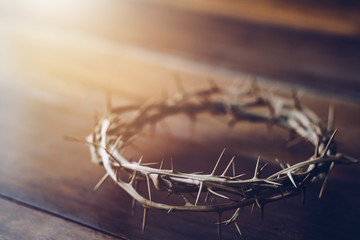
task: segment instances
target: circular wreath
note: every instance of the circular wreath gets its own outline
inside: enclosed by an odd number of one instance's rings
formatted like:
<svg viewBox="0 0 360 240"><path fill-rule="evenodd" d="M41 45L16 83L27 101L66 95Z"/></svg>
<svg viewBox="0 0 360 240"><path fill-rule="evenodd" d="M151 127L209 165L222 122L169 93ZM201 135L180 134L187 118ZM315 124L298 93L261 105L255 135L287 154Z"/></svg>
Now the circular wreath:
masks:
<svg viewBox="0 0 360 240"><path fill-rule="evenodd" d="M323 178L323 184L318 197L321 197L329 173L335 164L342 163L355 163L359 161L346 155L337 153L334 138L336 131L332 129L333 121L333 108L330 108L328 127L326 128L320 118L314 112L302 105L294 93L292 98L285 98L260 89L254 84L247 88L240 90L220 87L212 82L209 88L188 92L182 91L173 97L157 101L149 101L144 104L115 107L108 106L108 112L98 119L92 133L85 139L89 144L92 162L104 165L106 173L95 187L96 190L108 176L134 199L133 204L137 201L144 207L144 214L142 226L144 232L147 210L151 208L169 211L184 211L215 212L219 213L219 235L221 224L227 225L233 224L241 235L239 227L236 221L241 209L247 206L257 206L262 209L265 204L295 195L301 191L309 183ZM155 168L142 163L142 158L137 161L130 161L120 154L120 150L136 139L136 138L146 126L156 124L164 118L181 113L185 114L192 118L203 112L209 112L212 116L223 115L230 116L229 125L233 125L239 121L245 121L270 123L295 133L312 144L315 153L307 159L291 166L284 166L280 163L281 169L266 177L260 177L261 170L258 157L253 175L247 178L242 175L229 174L229 169L234 166L234 156L228 163L222 174L215 174L225 149L221 153L211 173L207 174L199 173L185 173L177 171L172 165L172 169L163 169L163 162L159 163L159 167ZM156 191L165 191L179 195L185 200L183 204L176 205L156 201L152 198L151 185L155 187ZM137 183L142 181L147 183L147 194L140 194L137 187ZM221 220L221 213L230 210L235 211L228 220ZM207 201L209 196L221 199L221 201ZM201 193L207 194L205 200L200 202ZM193 193L194 199L190 201L187 196ZM123 175L129 176L124 181Z"/></svg>

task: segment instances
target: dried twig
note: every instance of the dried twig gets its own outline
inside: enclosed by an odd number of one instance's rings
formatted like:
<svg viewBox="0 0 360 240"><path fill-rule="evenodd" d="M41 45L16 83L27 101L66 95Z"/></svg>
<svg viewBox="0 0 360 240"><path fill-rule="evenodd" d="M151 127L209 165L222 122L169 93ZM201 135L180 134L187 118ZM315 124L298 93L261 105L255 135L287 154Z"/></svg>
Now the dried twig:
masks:
<svg viewBox="0 0 360 240"><path fill-rule="evenodd" d="M323 194L328 174L335 164L346 163L354 163L359 162L350 157L333 151L335 131L333 131L333 108L330 107L329 119L327 129L317 115L301 104L297 95L293 92L293 99L283 98L263 91L254 83L247 89L240 90L236 92L232 89L221 88L212 82L210 88L197 91L186 92L180 81L177 81L180 92L173 98L164 99L158 102L153 100L144 104L121 107L114 107L108 99L108 112L98 120L91 134L87 137L93 162L103 165L106 171L104 178L108 176L144 207L144 214L142 228L144 232L147 212L149 208L159 209L169 211L184 211L215 212L219 214L219 227L218 231L220 239L220 224L233 224L241 235L237 220L241 209L247 206L257 206L263 210L266 203L292 196L305 189L305 185L324 176L324 183L319 195ZM261 178L259 168L260 156L257 161L253 176L246 179L235 175L234 156L228 163L220 176L215 174L225 149L221 153L219 158L210 174L192 173L183 173L176 171L171 161L171 170L163 169L163 160L158 168L153 168L141 163L142 157L137 163L125 159L119 152L137 137L146 126L155 124L169 116L181 113L194 116L202 112L207 112L214 116L221 115L231 116L230 126L244 120L258 122L271 123L294 132L300 137L310 142L314 147L314 155L302 162L286 167L279 162L282 169L265 178ZM152 200L151 184L159 191L164 191L177 194L183 197L185 204L181 205L173 205ZM146 181L149 196L144 196L139 193L136 186L139 181ZM221 213L229 210L236 210L231 218L220 223ZM127 182L117 177L117 173L128 175L131 179ZM185 193L190 193L194 198L193 204L185 197ZM207 202L208 197L221 197L219 202L213 201ZM200 196L203 191L207 194L204 202L200 201ZM226 175L232 165L232 176ZM103 178L96 187L97 188L102 184ZM233 99L235 95L235 102L226 99ZM238 196L235 200L232 196Z"/></svg>

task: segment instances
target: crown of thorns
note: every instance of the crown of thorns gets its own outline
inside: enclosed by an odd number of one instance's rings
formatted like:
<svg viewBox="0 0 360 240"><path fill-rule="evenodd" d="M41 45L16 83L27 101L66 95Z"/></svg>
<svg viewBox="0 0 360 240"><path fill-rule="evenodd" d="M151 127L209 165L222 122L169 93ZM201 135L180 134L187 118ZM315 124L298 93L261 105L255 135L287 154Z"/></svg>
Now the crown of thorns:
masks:
<svg viewBox="0 0 360 240"><path fill-rule="evenodd" d="M241 236L241 232L237 221L240 210L247 206L258 206L262 211L265 204L292 196L302 191L308 183L319 180L324 180L319 195L320 199L325 187L329 173L335 164L346 163L357 163L358 159L336 152L336 146L333 138L338 130L333 130L333 108L330 107L327 127L313 111L301 105L295 93L291 98L281 97L269 92L259 89L256 85L240 90L220 87L213 83L207 88L191 92L182 91L173 97L157 101L150 101L143 104L114 107L108 106L108 112L97 120L95 127L86 140L90 148L92 162L104 165L106 173L94 188L97 189L108 176L133 198L133 209L137 200L144 208L142 231L145 227L147 210L151 208L169 211L218 212L218 233L220 238L220 226L233 224ZM166 117L182 113L188 115L191 119L201 112L207 112L213 116L220 115L230 116L229 125L233 125L240 121L245 121L270 123L296 133L300 137L311 143L314 148L314 154L307 159L291 166L285 166L279 162L281 169L264 178L260 176L261 170L258 157L252 176L247 178L242 175L235 175L235 168L234 155L220 175L216 173L225 148L221 153L211 173L207 174L199 173L185 173L177 171L171 161L171 169L163 169L163 160L156 169L142 162L142 156L137 162L128 160L119 151L135 140L139 133L148 125L154 125ZM153 199L151 189L177 194L184 199L183 204L176 205L163 202L158 202ZM140 182L146 182L147 194L141 194L136 186ZM234 211L229 219L221 220L221 214L225 211ZM205 200L200 201L201 194L206 194ZM211 197L214 201L207 201ZM193 199L187 199L192 195ZM124 179L124 175L129 177Z"/></svg>

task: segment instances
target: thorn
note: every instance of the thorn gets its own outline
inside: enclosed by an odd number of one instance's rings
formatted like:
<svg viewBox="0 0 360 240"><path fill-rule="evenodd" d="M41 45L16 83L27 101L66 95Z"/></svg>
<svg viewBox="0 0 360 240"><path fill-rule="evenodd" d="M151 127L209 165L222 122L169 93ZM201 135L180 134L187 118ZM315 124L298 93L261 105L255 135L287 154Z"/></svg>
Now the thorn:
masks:
<svg viewBox="0 0 360 240"><path fill-rule="evenodd" d="M118 163L119 165L120 168L122 166L119 160L117 160L117 158L106 148L102 146L99 147L103 148L106 152L111 158L112 159Z"/></svg>
<svg viewBox="0 0 360 240"><path fill-rule="evenodd" d="M119 181L119 177L118 172L119 174L119 168L116 168L115 170L116 180Z"/></svg>
<svg viewBox="0 0 360 240"><path fill-rule="evenodd" d="M319 155L319 151L320 143L320 137L318 137L317 145L316 146L314 155L316 159Z"/></svg>
<svg viewBox="0 0 360 240"><path fill-rule="evenodd" d="M148 174L145 174L147 182L147 186L148 190L149 200L152 201L151 196L151 194L150 183Z"/></svg>
<svg viewBox="0 0 360 240"><path fill-rule="evenodd" d="M261 173L264 168L268 165L268 162L264 164L260 169L258 175L259 178L261 178Z"/></svg>
<svg viewBox="0 0 360 240"><path fill-rule="evenodd" d="M296 189L297 187L297 186L291 174L291 172L287 172L287 176L288 176L292 183L295 187Z"/></svg>
<svg viewBox="0 0 360 240"><path fill-rule="evenodd" d="M173 209L171 208L167 211L168 215Z"/></svg>
<svg viewBox="0 0 360 240"><path fill-rule="evenodd" d="M253 213L255 207L255 203L253 203L251 207L251 213Z"/></svg>
<svg viewBox="0 0 360 240"><path fill-rule="evenodd" d="M164 159L162 159L160 165L159 169L162 169L164 161Z"/></svg>
<svg viewBox="0 0 360 240"><path fill-rule="evenodd" d="M230 199L230 198L226 196L216 192L209 188L208 187L208 191L213 194L217 196L221 197L225 199Z"/></svg>
<svg viewBox="0 0 360 240"><path fill-rule="evenodd" d="M144 233L146 222L147 213L147 209L148 208L144 207L143 217L142 228L142 235Z"/></svg>
<svg viewBox="0 0 360 240"><path fill-rule="evenodd" d="M107 171L105 174L94 187L93 190L96 191L99 189L99 188L103 183L109 175L109 174Z"/></svg>
<svg viewBox="0 0 360 240"><path fill-rule="evenodd" d="M137 172L135 169L134 172L129 183L131 185L132 185L136 177Z"/></svg>
<svg viewBox="0 0 360 240"><path fill-rule="evenodd" d="M235 155L234 155L227 166L224 171L221 175L221 176L225 176L226 173L231 165L234 161L235 157Z"/></svg>
<svg viewBox="0 0 360 240"><path fill-rule="evenodd" d="M330 132L332 132L334 128L334 105L332 104L329 105L328 118L327 131Z"/></svg>
<svg viewBox="0 0 360 240"><path fill-rule="evenodd" d="M173 159L171 156L171 169L174 174L175 172L174 166Z"/></svg>
<svg viewBox="0 0 360 240"><path fill-rule="evenodd" d="M149 162L147 163L143 163L142 166L148 166L156 165L160 164L157 162Z"/></svg>
<svg viewBox="0 0 360 240"><path fill-rule="evenodd" d="M117 138L113 146L112 147L111 151L109 151L113 154L116 149L117 146L122 138L122 135L121 135L118 137Z"/></svg>
<svg viewBox="0 0 360 240"><path fill-rule="evenodd" d="M221 212L218 212L218 229L217 227L218 233L218 240L221 240Z"/></svg>
<svg viewBox="0 0 360 240"><path fill-rule="evenodd" d="M334 160L330 165L328 171L326 175L322 186L319 194L319 199L321 198L327 182L329 174L330 174L330 172L332 169L335 163L334 164Z"/></svg>
<svg viewBox="0 0 360 240"><path fill-rule="evenodd" d="M193 205L189 202L189 201L184 194L180 193L179 193L181 197L182 197L185 202L185 206Z"/></svg>
<svg viewBox="0 0 360 240"><path fill-rule="evenodd" d="M131 214L134 215L135 211L135 208L136 200L134 197L132 200ZM135 186L134 187L137 192L138 187L138 183L139 182L135 181Z"/></svg>
<svg viewBox="0 0 360 240"><path fill-rule="evenodd" d="M141 165L143 158L143 156L141 156L138 162L138 165Z"/></svg>
<svg viewBox="0 0 360 240"><path fill-rule="evenodd" d="M261 206L258 200L256 194L255 196L255 201L259 209L260 207L261 209Z"/></svg>
<svg viewBox="0 0 360 240"><path fill-rule="evenodd" d="M209 175L214 175L214 174L219 163L226 149L227 148L224 148L221 153L213 170L211 174Z"/></svg>
<svg viewBox="0 0 360 240"><path fill-rule="evenodd" d="M259 172L261 172L268 164L268 162L266 163L261 167Z"/></svg>
<svg viewBox="0 0 360 240"><path fill-rule="evenodd" d="M256 163L256 165L254 175L253 179L254 177L254 179L258 177L258 171L259 165L260 157L259 155Z"/></svg>
<svg viewBox="0 0 360 240"><path fill-rule="evenodd" d="M275 161L279 164L282 169L286 169L285 168L282 163L281 164L278 158L275 158Z"/></svg>
<svg viewBox="0 0 360 240"><path fill-rule="evenodd" d="M332 141L336 134L338 129L335 129L330 138L322 154L323 158L326 154L326 153L328 150Z"/></svg>
<svg viewBox="0 0 360 240"><path fill-rule="evenodd" d="M236 175L235 167L235 163L233 160L232 169L233 177L237 176Z"/></svg>
<svg viewBox="0 0 360 240"><path fill-rule="evenodd" d="M242 234L238 225L237 222L234 221L234 224L240 236L242 236Z"/></svg>
<svg viewBox="0 0 360 240"><path fill-rule="evenodd" d="M206 192L206 194L204 202L206 203L208 199L209 195L209 192Z"/></svg>
<svg viewBox="0 0 360 240"><path fill-rule="evenodd" d="M200 195L203 187L203 183L201 180L198 193L196 198L195 205L196 206L198 202Z"/></svg>
<svg viewBox="0 0 360 240"><path fill-rule="evenodd" d="M282 184L280 183L268 180L265 179L264 182L275 185L280 186L282 186Z"/></svg>
<svg viewBox="0 0 360 240"><path fill-rule="evenodd" d="M300 185L303 185L307 179L308 179L311 174L311 173L312 172L308 173L302 181Z"/></svg>
<svg viewBox="0 0 360 240"><path fill-rule="evenodd" d="M305 140L301 137L298 137L286 143L286 147L289 148L291 148L304 141Z"/></svg>

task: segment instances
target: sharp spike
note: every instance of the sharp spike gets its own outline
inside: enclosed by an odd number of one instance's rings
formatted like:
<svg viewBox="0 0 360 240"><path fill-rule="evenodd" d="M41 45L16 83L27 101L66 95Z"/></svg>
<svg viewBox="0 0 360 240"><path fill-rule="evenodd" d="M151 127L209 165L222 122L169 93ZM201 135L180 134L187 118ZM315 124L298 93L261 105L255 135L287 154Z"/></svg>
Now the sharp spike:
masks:
<svg viewBox="0 0 360 240"><path fill-rule="evenodd" d="M122 135L121 135L118 137L117 138L113 146L112 147L110 152L113 154L116 149L117 146L122 138Z"/></svg>
<svg viewBox="0 0 360 240"><path fill-rule="evenodd" d="M148 191L149 199L151 201L152 201L151 196L151 191L149 178L148 174L145 174L146 178Z"/></svg>
<svg viewBox="0 0 360 240"><path fill-rule="evenodd" d="M172 156L171 158L171 169L173 173L175 172L173 160Z"/></svg>
<svg viewBox="0 0 360 240"><path fill-rule="evenodd" d="M242 236L242 234L238 225L237 222L234 221L234 224L240 236Z"/></svg>
<svg viewBox="0 0 360 240"><path fill-rule="evenodd" d="M332 141L336 134L338 129L335 129L330 138L322 154L322 156L325 156L327 151L328 151L329 148Z"/></svg>
<svg viewBox="0 0 360 240"><path fill-rule="evenodd" d="M325 189L329 174L330 174L330 172L332 169L335 163L334 164L334 160L330 165L328 171L326 175L322 186L319 194L319 198L321 198L324 190Z"/></svg>
<svg viewBox="0 0 360 240"><path fill-rule="evenodd" d="M144 233L145 229L146 222L147 212L148 209L145 207L144 208L143 216L142 229L142 233Z"/></svg>
<svg viewBox="0 0 360 240"><path fill-rule="evenodd" d="M221 176L225 176L226 173L230 167L233 162L234 162L235 156L233 156L229 163L222 174L221 175Z"/></svg>
<svg viewBox="0 0 360 240"><path fill-rule="evenodd" d="M141 165L143 158L143 157L142 155L139 159L138 164L139 165Z"/></svg>
<svg viewBox="0 0 360 240"><path fill-rule="evenodd" d="M160 165L159 169L162 169L164 161L164 159L162 159Z"/></svg>
<svg viewBox="0 0 360 240"><path fill-rule="evenodd" d="M184 194L180 193L179 193L181 197L182 197L185 202L185 206L193 205L189 202L189 201Z"/></svg>
<svg viewBox="0 0 360 240"><path fill-rule="evenodd" d="M137 172L135 169L134 172L129 183L131 185L132 185L136 177Z"/></svg>
<svg viewBox="0 0 360 240"><path fill-rule="evenodd" d="M292 176L290 171L286 173L288 174L287 175L291 181L295 188L297 188L297 186Z"/></svg>
<svg viewBox="0 0 360 240"><path fill-rule="evenodd" d="M106 148L102 146L99 147L102 147L111 158L113 160L119 164L119 168L120 167L122 166L119 160Z"/></svg>
<svg viewBox="0 0 360 240"><path fill-rule="evenodd" d="M208 187L208 191L213 194L217 196L221 197L225 199L230 199L230 198L226 196L216 192L209 188Z"/></svg>
<svg viewBox="0 0 360 240"><path fill-rule="evenodd" d="M109 174L107 171L105 174L98 182L94 187L93 190L96 191L99 189L99 188L103 183L109 175Z"/></svg>
<svg viewBox="0 0 360 240"><path fill-rule="evenodd" d="M255 207L255 203L253 203L251 207L251 213L253 213Z"/></svg>
<svg viewBox="0 0 360 240"><path fill-rule="evenodd" d="M136 200L134 197L132 200L131 214L134 215L135 211L135 208ZM134 187L136 191L138 188L138 180L137 182L136 180L134 185L136 185Z"/></svg>
<svg viewBox="0 0 360 240"><path fill-rule="evenodd" d="M221 153L213 170L211 174L212 175L214 175L215 172L222 157L226 149L227 148L224 148Z"/></svg>
<svg viewBox="0 0 360 240"><path fill-rule="evenodd" d="M281 163L280 163L279 159L275 158L275 161L279 164L282 169L285 169L284 165Z"/></svg>
<svg viewBox="0 0 360 240"><path fill-rule="evenodd" d="M237 176L236 175L235 167L235 163L233 160L232 169L233 177Z"/></svg>
<svg viewBox="0 0 360 240"><path fill-rule="evenodd" d="M206 194L204 202L206 203L208 199L209 195L209 192L206 192Z"/></svg>
<svg viewBox="0 0 360 240"><path fill-rule="evenodd" d="M319 150L320 144L321 140L320 142L320 137L318 137L317 146L316 144L314 156L316 159L319 155Z"/></svg>
<svg viewBox="0 0 360 240"><path fill-rule="evenodd" d="M201 181L199 186L199 190L196 198L195 205L197 205L199 199L203 186L203 182Z"/></svg>
<svg viewBox="0 0 360 240"><path fill-rule="evenodd" d="M260 207L261 209L261 206L256 195L255 196L255 201L259 209Z"/></svg>
<svg viewBox="0 0 360 240"><path fill-rule="evenodd" d="M334 128L334 105L332 104L329 105L328 119L327 130L328 132L332 132Z"/></svg>
<svg viewBox="0 0 360 240"><path fill-rule="evenodd" d="M260 158L260 157L259 155L256 163L256 165L254 173L254 178L253 176L254 179L258 177L258 173Z"/></svg>
<svg viewBox="0 0 360 240"><path fill-rule="evenodd" d="M268 162L266 163L260 168L260 173L268 164Z"/></svg>
<svg viewBox="0 0 360 240"><path fill-rule="evenodd" d="M264 182L275 185L279 186L283 186L281 185L283 184L279 183L272 181L268 180L264 180Z"/></svg>
<svg viewBox="0 0 360 240"><path fill-rule="evenodd" d="M147 163L143 163L142 166L148 166L156 165L160 164L157 162L149 162Z"/></svg>

